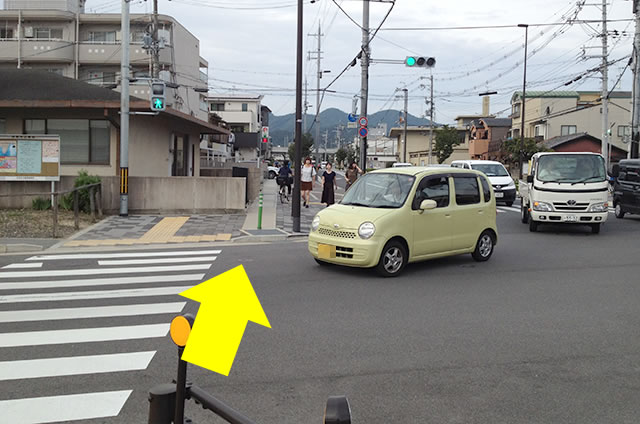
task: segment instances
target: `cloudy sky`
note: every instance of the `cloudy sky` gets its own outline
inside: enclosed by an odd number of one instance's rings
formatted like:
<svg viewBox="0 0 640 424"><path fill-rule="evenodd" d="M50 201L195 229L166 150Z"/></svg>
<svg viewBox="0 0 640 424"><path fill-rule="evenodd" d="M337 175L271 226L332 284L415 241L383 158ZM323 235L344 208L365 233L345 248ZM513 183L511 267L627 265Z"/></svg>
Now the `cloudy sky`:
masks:
<svg viewBox="0 0 640 424"><path fill-rule="evenodd" d="M371 45L373 63L370 69L369 113L390 107L402 109L402 101L394 90L407 86L410 94L409 113L423 116L427 108L425 97L429 95L428 69L409 69L401 64L376 63L376 60L402 60L408 55L435 56L434 81L436 121L450 124L456 115L481 113L480 91L498 91L491 99L491 112L508 116L509 100L514 91L522 89L524 29L515 27L519 22L529 24L529 55L527 70L527 90L573 89L600 90L599 74L593 73L568 86L563 84L599 64L599 58L582 58L584 46L587 56L599 54L601 24L570 22L574 17L581 21L601 19L601 8L591 5L579 6L575 0L485 0L481 2L474 0L396 0L393 9ZM295 64L297 0L159 0L160 12L175 17L201 40L201 55L209 61L209 83L212 93L251 92L265 94L264 102L277 115L295 112ZM316 62L307 60L307 51L316 49L317 37L306 36L322 28L323 70L330 70L320 82L323 88L348 65L360 49L361 39L362 0L304 0L304 26L305 76L309 83L309 113L315 113ZM609 0L608 15L610 31L617 30L619 36L609 36L610 60L624 59L609 67L610 87L617 81L631 53L634 27L631 0ZM322 109L333 106L348 112L351 108L351 98L360 91L360 63L334 82L321 105ZM370 27L376 28L392 5L389 1L371 1ZM120 12L120 0L87 0L87 11ZM151 12L152 1L132 0L132 12ZM631 73L628 68L620 80L619 89L631 90ZM505 28L455 29L469 26L509 26Z"/></svg>

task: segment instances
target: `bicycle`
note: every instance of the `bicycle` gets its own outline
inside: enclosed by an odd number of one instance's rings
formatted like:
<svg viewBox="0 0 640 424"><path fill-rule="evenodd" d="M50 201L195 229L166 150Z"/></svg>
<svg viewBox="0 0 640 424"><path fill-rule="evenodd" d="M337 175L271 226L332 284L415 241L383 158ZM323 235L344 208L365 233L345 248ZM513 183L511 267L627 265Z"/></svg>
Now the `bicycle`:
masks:
<svg viewBox="0 0 640 424"><path fill-rule="evenodd" d="M288 203L289 199L289 195L288 193L286 184L284 184L284 181L282 177L278 177L277 181L279 185L279 194L280 202L284 204L284 203Z"/></svg>

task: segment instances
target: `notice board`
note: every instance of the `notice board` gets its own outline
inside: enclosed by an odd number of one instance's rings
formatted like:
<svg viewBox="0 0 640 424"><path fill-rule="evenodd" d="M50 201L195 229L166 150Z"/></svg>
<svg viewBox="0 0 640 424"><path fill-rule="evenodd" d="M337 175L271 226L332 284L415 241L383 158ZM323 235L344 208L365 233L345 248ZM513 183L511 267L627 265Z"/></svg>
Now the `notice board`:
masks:
<svg viewBox="0 0 640 424"><path fill-rule="evenodd" d="M60 137L53 135L0 135L0 181L19 181L23 180L44 181L60 181Z"/></svg>

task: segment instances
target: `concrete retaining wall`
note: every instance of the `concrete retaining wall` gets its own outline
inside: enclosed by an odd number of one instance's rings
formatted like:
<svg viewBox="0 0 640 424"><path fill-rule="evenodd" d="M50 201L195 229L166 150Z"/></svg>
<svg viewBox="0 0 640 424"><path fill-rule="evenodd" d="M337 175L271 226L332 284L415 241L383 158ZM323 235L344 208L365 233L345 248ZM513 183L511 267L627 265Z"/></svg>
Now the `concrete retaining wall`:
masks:
<svg viewBox="0 0 640 424"><path fill-rule="evenodd" d="M129 177L129 212L134 213L215 213L225 212L231 213L245 210L245 178L218 177L214 178L206 177ZM119 177L102 177L102 200L104 213L116 215L119 211ZM16 182L0 182L0 194L15 194L45 192L50 192L50 182L34 182L18 181ZM32 199L37 196L22 195L11 197L0 197L0 208L31 208ZM75 177L61 177L61 181L56 184L56 190L63 190L71 188L74 183Z"/></svg>
<svg viewBox="0 0 640 424"><path fill-rule="evenodd" d="M232 177L232 167L240 167L247 168L249 173L247 189L248 193L248 198L250 202L254 200L258 197L267 169L267 167L257 168L255 164L239 163L234 163L224 168L200 168L200 175L203 177Z"/></svg>

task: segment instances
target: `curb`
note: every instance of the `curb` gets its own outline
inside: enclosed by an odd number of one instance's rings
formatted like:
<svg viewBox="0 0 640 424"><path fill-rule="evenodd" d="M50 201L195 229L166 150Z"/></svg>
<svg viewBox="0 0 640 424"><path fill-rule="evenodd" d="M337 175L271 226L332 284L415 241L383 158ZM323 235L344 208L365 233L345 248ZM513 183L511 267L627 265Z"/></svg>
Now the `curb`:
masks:
<svg viewBox="0 0 640 424"><path fill-rule="evenodd" d="M282 241L286 241L289 237L286 233L281 235L273 235L251 236L241 236L233 239L233 243L252 243L267 242Z"/></svg>
<svg viewBox="0 0 640 424"><path fill-rule="evenodd" d="M7 253L36 252L42 251L44 250L43 246L28 244L17 243L15 244L0 245L0 254Z"/></svg>

